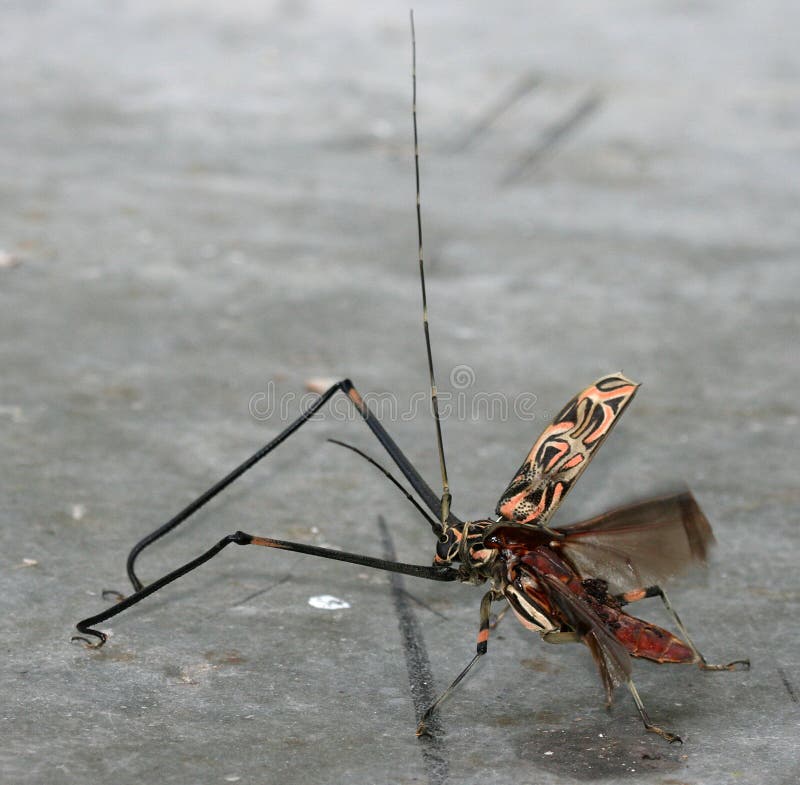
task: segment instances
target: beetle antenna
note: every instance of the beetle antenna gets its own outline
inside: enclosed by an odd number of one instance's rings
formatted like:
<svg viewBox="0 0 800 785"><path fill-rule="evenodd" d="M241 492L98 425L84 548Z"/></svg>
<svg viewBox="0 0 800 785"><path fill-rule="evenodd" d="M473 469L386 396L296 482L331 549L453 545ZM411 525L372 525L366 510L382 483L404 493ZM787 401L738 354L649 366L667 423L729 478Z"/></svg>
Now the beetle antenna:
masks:
<svg viewBox="0 0 800 785"><path fill-rule="evenodd" d="M421 211L419 153L417 119L416 54L416 45L413 8L410 15L412 51L412 112L414 143L415 178L416 186L416 211L418 235L418 255L422 302L423 322L430 382L432 408L436 431L436 435L442 481L441 520L443 533L447 531L452 497L449 487L443 443L441 425L430 338L424 268Z"/></svg>

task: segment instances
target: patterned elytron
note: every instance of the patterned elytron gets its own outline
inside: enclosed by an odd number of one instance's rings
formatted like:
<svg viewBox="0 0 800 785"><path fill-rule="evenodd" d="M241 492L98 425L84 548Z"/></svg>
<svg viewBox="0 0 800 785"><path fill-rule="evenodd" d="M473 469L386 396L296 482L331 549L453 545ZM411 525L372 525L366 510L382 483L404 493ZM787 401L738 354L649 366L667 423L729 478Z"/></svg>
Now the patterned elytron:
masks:
<svg viewBox="0 0 800 785"><path fill-rule="evenodd" d="M512 481L502 495L496 507L496 514L507 520L544 525L585 469L597 449L634 396L639 385L619 374L603 377L574 397L555 418L538 439Z"/></svg>

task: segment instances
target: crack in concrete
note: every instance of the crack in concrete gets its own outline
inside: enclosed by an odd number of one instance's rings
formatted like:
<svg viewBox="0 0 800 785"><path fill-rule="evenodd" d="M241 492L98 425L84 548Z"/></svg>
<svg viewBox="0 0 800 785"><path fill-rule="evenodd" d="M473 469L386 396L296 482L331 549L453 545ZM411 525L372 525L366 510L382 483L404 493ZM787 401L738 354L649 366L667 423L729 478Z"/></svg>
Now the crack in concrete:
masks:
<svg viewBox="0 0 800 785"><path fill-rule="evenodd" d="M397 573L389 573L391 590L403 642L411 695L418 722L427 708L434 702L436 697L432 672L421 628L410 604L404 586L404 577ZM445 785L449 777L449 764L443 739L443 730L439 717L435 714L426 723L432 735L420 739L420 747L429 785ZM389 529L384 518L379 515L378 524L380 529L384 556L387 560L397 561L396 553Z"/></svg>

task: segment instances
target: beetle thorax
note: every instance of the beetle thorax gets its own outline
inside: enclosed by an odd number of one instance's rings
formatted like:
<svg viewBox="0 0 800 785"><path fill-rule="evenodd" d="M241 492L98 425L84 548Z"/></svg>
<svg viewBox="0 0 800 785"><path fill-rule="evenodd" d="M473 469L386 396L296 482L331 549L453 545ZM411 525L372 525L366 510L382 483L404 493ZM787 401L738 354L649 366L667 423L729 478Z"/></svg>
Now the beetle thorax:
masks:
<svg viewBox="0 0 800 785"><path fill-rule="evenodd" d="M445 565L457 562L461 564L462 581L478 583L482 583L491 576L491 567L498 555L497 549L486 548L483 541L487 530L495 523L487 520L465 522L448 528L444 538L438 542L434 564Z"/></svg>

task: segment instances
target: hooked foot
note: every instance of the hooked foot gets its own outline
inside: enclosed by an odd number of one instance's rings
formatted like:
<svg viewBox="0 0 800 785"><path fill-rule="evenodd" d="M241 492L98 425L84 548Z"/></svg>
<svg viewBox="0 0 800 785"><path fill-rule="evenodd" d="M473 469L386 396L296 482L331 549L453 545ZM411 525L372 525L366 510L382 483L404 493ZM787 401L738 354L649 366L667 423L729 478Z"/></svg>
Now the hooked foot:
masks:
<svg viewBox="0 0 800 785"><path fill-rule="evenodd" d="M735 660L726 664L710 664L705 662L705 660L701 660L698 664L701 670L714 671L722 671L749 670L751 666L749 659L743 659L739 660Z"/></svg>
<svg viewBox="0 0 800 785"><path fill-rule="evenodd" d="M662 737L671 744L676 743L683 744L682 738L676 734L665 730L657 726L647 723L645 725L646 731L654 733Z"/></svg>
<svg viewBox="0 0 800 785"><path fill-rule="evenodd" d="M106 642L108 636L103 632L89 628L82 629L79 627L80 631L89 635L93 636L98 639L95 641L90 641L88 638L81 635L76 635L71 637L71 642L78 641L82 642L90 649L100 649Z"/></svg>

